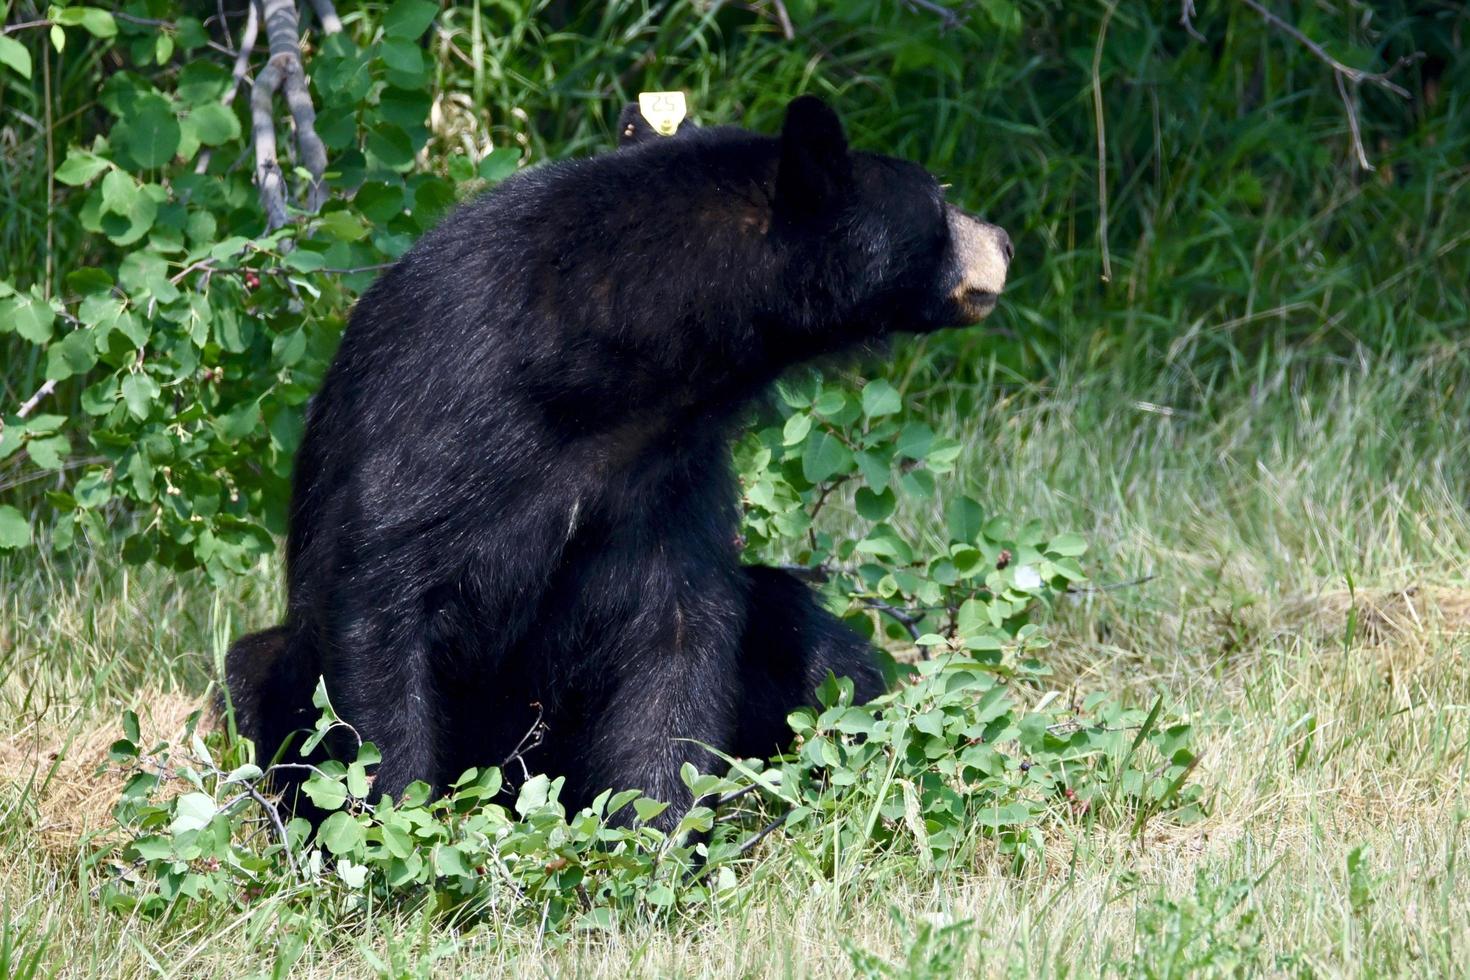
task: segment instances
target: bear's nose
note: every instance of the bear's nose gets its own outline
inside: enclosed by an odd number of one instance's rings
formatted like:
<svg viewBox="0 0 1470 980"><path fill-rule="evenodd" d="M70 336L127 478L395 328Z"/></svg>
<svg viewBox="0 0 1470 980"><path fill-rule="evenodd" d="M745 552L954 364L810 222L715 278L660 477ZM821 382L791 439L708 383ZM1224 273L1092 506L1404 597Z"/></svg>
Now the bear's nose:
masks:
<svg viewBox="0 0 1470 980"><path fill-rule="evenodd" d="M1004 230L997 227L996 230L999 246L1008 267L1013 257L1014 253L1013 244L1009 236Z"/></svg>

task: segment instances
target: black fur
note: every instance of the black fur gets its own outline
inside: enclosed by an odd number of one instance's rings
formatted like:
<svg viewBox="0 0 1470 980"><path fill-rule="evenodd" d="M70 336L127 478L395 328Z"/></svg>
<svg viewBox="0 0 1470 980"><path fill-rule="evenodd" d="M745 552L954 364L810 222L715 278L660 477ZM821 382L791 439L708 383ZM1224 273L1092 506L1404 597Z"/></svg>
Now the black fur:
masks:
<svg viewBox="0 0 1470 980"><path fill-rule="evenodd" d="M373 792L397 795L415 778L442 789L465 768L502 763L544 711L547 735L523 760L528 768L567 776L566 800L576 806L606 787L635 787L674 804L657 822L669 827L692 801L678 774L684 761L712 771L720 764L699 742L742 755L766 754L789 741L785 718L830 671L853 678L860 699L876 696L883 686L870 649L787 573L738 563L738 493L728 450L743 410L788 366L905 330L928 330L962 321L948 298L958 280L940 187L917 165L848 150L839 120L820 100L793 101L781 137L684 124L676 138L638 136L616 153L529 169L457 212L415 246L362 296L308 419L296 466L287 555L289 602L285 626L241 640L229 653L228 681L240 727L269 759L292 729L310 724L313 680L323 674L337 712L383 752Z"/></svg>

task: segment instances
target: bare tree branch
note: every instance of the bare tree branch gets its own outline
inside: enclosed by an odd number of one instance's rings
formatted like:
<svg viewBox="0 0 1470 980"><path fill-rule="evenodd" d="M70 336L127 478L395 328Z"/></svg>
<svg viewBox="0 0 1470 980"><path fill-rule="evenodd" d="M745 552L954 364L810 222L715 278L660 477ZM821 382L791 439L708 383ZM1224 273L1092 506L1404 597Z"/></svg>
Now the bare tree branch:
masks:
<svg viewBox="0 0 1470 980"><path fill-rule="evenodd" d="M1332 69L1335 83L1344 106L1354 152L1360 169L1371 171L1375 169L1368 159L1362 138L1355 97L1356 92L1349 93L1345 82L1351 82L1355 88L1363 83L1373 84L1402 98L1411 98L1411 92L1390 79L1402 69L1424 57L1424 52L1417 51L1400 58L1384 72L1371 72L1349 66L1336 59L1319 44L1296 27L1275 14L1259 0L1240 0L1243 4L1257 13L1271 26L1285 33L1314 56ZM1193 27L1192 18L1195 13L1194 0L1181 0L1181 23L1194 39L1201 41L1206 39Z"/></svg>
<svg viewBox="0 0 1470 980"><path fill-rule="evenodd" d="M1257 12L1270 24L1285 32L1318 58L1355 84L1366 82L1377 85L1404 98L1410 98L1409 91L1390 80L1392 75L1423 56L1422 52L1416 52L1400 59L1385 72L1368 72L1350 67L1335 59L1322 47L1295 27L1280 18L1256 0L1241 0L1244 4Z"/></svg>
<svg viewBox="0 0 1470 980"><path fill-rule="evenodd" d="M870 598L864 598L860 601L866 606L889 616L902 625L916 643L921 635L918 625L923 617L913 615L898 607L878 599Z"/></svg>
<svg viewBox="0 0 1470 980"><path fill-rule="evenodd" d="M252 0L247 7L246 21L242 29L239 43L235 52L231 85L221 97L221 103L227 106L231 104L248 72L250 59L258 36L259 20L257 4ZM195 174L204 174L207 170L212 157L212 148L206 147L200 154L195 167ZM228 25L222 9L218 15L228 37Z"/></svg>
<svg viewBox="0 0 1470 980"><path fill-rule="evenodd" d="M259 26L259 8L255 2L251 2L248 7L246 22L242 29L241 35L232 72L232 82L230 87L223 95L221 99L222 104L227 105L231 104L243 80L248 73L249 61L257 39Z"/></svg>
<svg viewBox="0 0 1470 980"><path fill-rule="evenodd" d="M1359 123L1354 99L1347 90L1342 72L1334 71L1334 80L1344 106L1350 131L1352 143L1361 169L1374 172L1374 167L1368 160L1362 141Z"/></svg>
<svg viewBox="0 0 1470 980"><path fill-rule="evenodd" d="M342 24L333 4L332 0L312 0L312 6L321 24L323 33L328 35L342 32Z"/></svg>
<svg viewBox="0 0 1470 980"><path fill-rule="evenodd" d="M306 205L308 210L317 211L326 197L322 178L326 165L325 147L315 130L315 114L307 88L300 52L299 14L293 0L257 0L269 45L269 60L257 77L251 99L252 126L256 161L255 177L262 206L267 218L267 232L286 226L289 220L286 208L287 188L277 157L276 138L272 103L275 93L281 92L292 116L298 153L310 176Z"/></svg>
<svg viewBox="0 0 1470 980"><path fill-rule="evenodd" d="M940 18L942 28L946 30L958 27L962 22L961 16L954 10L931 0L905 0L905 4L913 9L925 11L935 14Z"/></svg>
<svg viewBox="0 0 1470 980"><path fill-rule="evenodd" d="M46 380L32 396L19 406L16 413L17 417L24 418L37 407L40 402L54 391L57 385L57 380Z"/></svg>
<svg viewBox="0 0 1470 980"><path fill-rule="evenodd" d="M1196 13L1194 0L1181 0L1181 13L1180 22L1188 34L1195 40L1202 43L1208 40L1193 25L1192 20Z"/></svg>

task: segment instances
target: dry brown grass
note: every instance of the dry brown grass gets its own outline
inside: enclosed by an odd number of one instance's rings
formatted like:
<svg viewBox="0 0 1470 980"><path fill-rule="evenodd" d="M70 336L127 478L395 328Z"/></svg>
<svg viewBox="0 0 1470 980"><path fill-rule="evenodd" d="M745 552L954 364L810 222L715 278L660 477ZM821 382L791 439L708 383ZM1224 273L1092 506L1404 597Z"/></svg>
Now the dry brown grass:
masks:
<svg viewBox="0 0 1470 980"><path fill-rule="evenodd" d="M74 857L83 838L108 828L121 785L116 771L108 765L108 748L121 734L114 718L54 712L33 719L0 741L0 801L0 809L19 808L41 850L60 861ZM178 741L189 715L200 707L199 698L187 694L140 694L135 704L145 748L162 741Z"/></svg>

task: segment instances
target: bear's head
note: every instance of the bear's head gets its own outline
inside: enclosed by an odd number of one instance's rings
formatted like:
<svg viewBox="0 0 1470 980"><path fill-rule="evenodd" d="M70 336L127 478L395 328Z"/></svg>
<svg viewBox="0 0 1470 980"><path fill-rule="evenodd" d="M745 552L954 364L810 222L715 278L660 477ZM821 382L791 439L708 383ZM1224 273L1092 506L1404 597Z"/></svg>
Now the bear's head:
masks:
<svg viewBox="0 0 1470 980"><path fill-rule="evenodd" d="M839 116L818 97L800 96L789 103L781 133L776 139L761 137L756 148L747 143L752 134L733 128L700 129L685 121L673 137L659 137L633 104L624 109L618 124L619 146L649 148L695 143L741 150L757 162L760 212L733 224L759 230L768 246L760 275L775 286L765 340L782 331L807 355L901 332L919 332L977 324L993 311L1004 286L1013 249L1007 233L947 202L940 183L918 164L884 155L850 150Z"/></svg>

